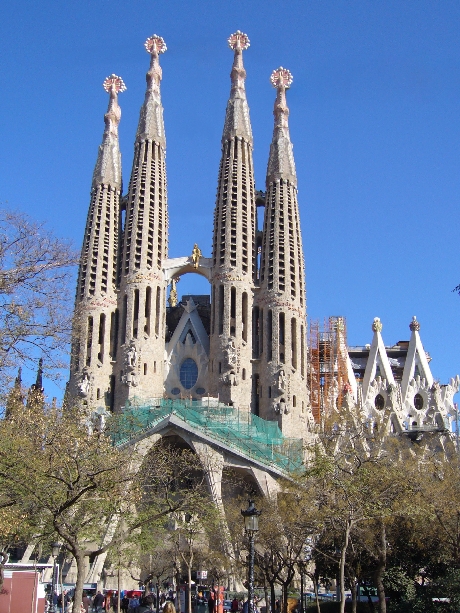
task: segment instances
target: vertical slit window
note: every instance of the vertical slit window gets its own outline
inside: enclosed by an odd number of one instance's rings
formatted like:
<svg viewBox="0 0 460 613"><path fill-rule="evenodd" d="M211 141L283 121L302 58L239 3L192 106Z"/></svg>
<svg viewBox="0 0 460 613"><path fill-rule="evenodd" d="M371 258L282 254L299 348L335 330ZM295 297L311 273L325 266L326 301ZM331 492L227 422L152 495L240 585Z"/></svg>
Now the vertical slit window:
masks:
<svg viewBox="0 0 460 613"><path fill-rule="evenodd" d="M267 322L267 359L268 361L272 361L273 355L273 314L271 310L268 311Z"/></svg>
<svg viewBox="0 0 460 613"><path fill-rule="evenodd" d="M128 298L126 294L124 297L123 303L122 322L121 345L125 344L126 340L127 315L127 308Z"/></svg>
<svg viewBox="0 0 460 613"><path fill-rule="evenodd" d="M236 316L236 288L232 287L231 286L230 299L230 334L231 336L235 336L236 332L236 326L235 322Z"/></svg>
<svg viewBox="0 0 460 613"><path fill-rule="evenodd" d="M133 323L133 337L136 338L138 337L138 333L139 313L139 289L135 289L134 294L134 302Z"/></svg>
<svg viewBox="0 0 460 613"><path fill-rule="evenodd" d="M88 319L87 336L87 348L86 365L89 366L91 365L91 352L92 348L93 326L93 317L89 315Z"/></svg>
<svg viewBox="0 0 460 613"><path fill-rule="evenodd" d="M159 333L160 326L161 298L161 288L157 286L156 299L156 306L155 327L155 333L158 337Z"/></svg>
<svg viewBox="0 0 460 613"><path fill-rule="evenodd" d="M291 360L293 368L297 369L297 323L295 318L291 318L291 325Z"/></svg>
<svg viewBox="0 0 460 613"><path fill-rule="evenodd" d="M219 310L219 334L223 334L224 328L224 286L220 284L219 289L219 306L218 304Z"/></svg>
<svg viewBox="0 0 460 613"><path fill-rule="evenodd" d="M147 286L146 290L145 305L145 322L144 329L145 333L149 336L150 335L151 313L151 288Z"/></svg>
<svg viewBox="0 0 460 613"><path fill-rule="evenodd" d="M260 309L259 322L259 356L263 354L264 338L264 314L263 309Z"/></svg>
<svg viewBox="0 0 460 613"><path fill-rule="evenodd" d="M260 318L259 311L259 306L254 306L252 311L253 315L252 331L253 337L253 359L257 359L259 356L259 316Z"/></svg>
<svg viewBox="0 0 460 613"><path fill-rule="evenodd" d="M304 376L305 358L304 359L305 351L305 347L304 342L305 344L304 335L304 328L302 325L300 331L301 351L301 375Z"/></svg>
<svg viewBox="0 0 460 613"><path fill-rule="evenodd" d="M247 332L248 322L247 318L248 312L248 296L246 292L245 291L242 295L242 337L243 341L247 341Z"/></svg>
<svg viewBox="0 0 460 613"><path fill-rule="evenodd" d="M106 320L106 315L101 313L99 323L98 341L99 347L98 358L101 363L103 363L104 359L105 332Z"/></svg>

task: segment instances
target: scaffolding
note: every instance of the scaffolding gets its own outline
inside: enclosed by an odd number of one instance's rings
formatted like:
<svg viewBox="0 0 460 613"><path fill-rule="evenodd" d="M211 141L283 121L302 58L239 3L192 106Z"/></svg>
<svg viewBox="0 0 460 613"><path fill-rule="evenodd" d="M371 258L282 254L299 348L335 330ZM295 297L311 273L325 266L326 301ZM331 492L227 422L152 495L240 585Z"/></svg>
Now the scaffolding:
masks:
<svg viewBox="0 0 460 613"><path fill-rule="evenodd" d="M174 414L181 421L206 435L213 440L265 465L289 473L300 470L303 464L303 440L285 437L276 422L265 420L245 410L218 403L212 406L202 401L184 400L174 400L161 398L143 402L134 400L131 406L126 406L121 415L114 417L114 432L112 436L115 444L119 445L128 444L134 439L141 437Z"/></svg>
<svg viewBox="0 0 460 613"><path fill-rule="evenodd" d="M308 376L309 380L310 398L313 416L316 423L320 423L333 413L335 409L341 410L343 396L348 386L346 319L340 316L332 316L325 320L322 330L318 320L311 321L309 331L309 371Z"/></svg>

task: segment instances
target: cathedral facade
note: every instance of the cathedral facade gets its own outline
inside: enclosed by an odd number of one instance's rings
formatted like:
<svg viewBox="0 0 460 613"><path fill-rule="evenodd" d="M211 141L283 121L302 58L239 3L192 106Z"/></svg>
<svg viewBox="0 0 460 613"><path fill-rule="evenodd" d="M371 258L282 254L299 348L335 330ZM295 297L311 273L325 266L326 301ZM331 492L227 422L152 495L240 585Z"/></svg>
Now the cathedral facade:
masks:
<svg viewBox="0 0 460 613"><path fill-rule="evenodd" d="M255 191L252 151L253 140L245 87L244 51L249 45L248 36L238 31L227 39L234 56L231 72L231 87L225 118L214 221L212 258L204 258L197 244L190 256L168 259L168 213L165 153L166 141L160 90L162 72L158 58L167 49L163 38L153 35L144 44L150 56L145 99L141 109L134 149L134 158L127 196L121 193L121 163L118 140L118 126L121 114L117 96L125 89L122 79L112 74L103 84L110 97L104 132L93 177L90 203L78 278L70 392L92 406L102 405L116 412L133 398L189 398L206 403L210 398L277 422L285 435L298 436L307 429L308 420L305 274L297 195L297 179L289 132L286 93L293 79L289 71L281 67L272 73L271 82L276 91L273 139L270 147L265 193ZM203 275L210 281L211 298L192 296L178 304L176 279L189 271ZM257 214L264 208L263 232L257 231Z"/></svg>
<svg viewBox="0 0 460 613"><path fill-rule="evenodd" d="M121 78L113 74L103 82L109 98L104 131L92 180L90 202L78 276L69 394L91 409L98 407L117 412L139 399L154 406L160 399L189 400L206 408L220 403L277 424L285 437L307 439L326 413L346 407L360 422L377 425L383 421L389 432L449 431L455 415L453 398L459 386L459 377L442 386L434 380L419 334L420 323L414 318L410 324L411 339L386 348L381 337L382 323L374 319L372 344L351 348L347 347L342 318L336 318L328 331L317 331L307 347L305 272L293 151L289 131L286 95L293 77L285 67L274 70L270 78L275 91L273 136L268 156L265 192L256 192L252 157L253 139L245 87L244 51L249 47L249 38L238 30L227 39L234 56L230 75L231 85L222 136L213 229L213 252L208 259L196 244L189 256L168 258L168 209L165 153L166 143L160 88L162 73L159 58L166 50L165 40L155 34L144 43L150 58L146 91L135 138L133 163L127 195L122 194L121 163L117 131L121 115L117 96L126 89ZM180 275L196 272L210 281L211 296L185 296L179 302L176 285ZM263 231L258 231L258 216L263 213Z"/></svg>

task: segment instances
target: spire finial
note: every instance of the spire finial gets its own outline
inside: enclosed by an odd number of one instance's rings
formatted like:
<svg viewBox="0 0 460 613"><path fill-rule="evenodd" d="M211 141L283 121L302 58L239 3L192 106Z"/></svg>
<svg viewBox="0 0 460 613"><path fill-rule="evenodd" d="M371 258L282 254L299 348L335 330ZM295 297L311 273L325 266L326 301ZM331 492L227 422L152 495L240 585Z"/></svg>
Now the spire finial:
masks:
<svg viewBox="0 0 460 613"><path fill-rule="evenodd" d="M157 55L165 52L167 49L166 43L162 37L155 34L145 40L144 46L149 54L153 55Z"/></svg>
<svg viewBox="0 0 460 613"><path fill-rule="evenodd" d="M288 89L291 85L293 81L293 77L290 71L286 69L281 66L273 71L270 77L270 80L273 86L277 89L282 89L280 88Z"/></svg>
<svg viewBox="0 0 460 613"><path fill-rule="evenodd" d="M410 324L409 327L411 331L419 331L420 329L420 324L417 320L416 316L414 315Z"/></svg>
<svg viewBox="0 0 460 613"><path fill-rule="evenodd" d="M249 117L249 109L247 105L245 86L246 72L244 68L243 61L242 52L250 46L249 36L238 30L235 33L231 34L227 40L229 46L234 52L234 58L232 68L230 75L231 79L231 90L229 100L227 106L226 116L222 140L223 143L235 137L239 137L243 138L248 142L252 142L252 132Z"/></svg>
<svg viewBox="0 0 460 613"><path fill-rule="evenodd" d="M247 49L251 44L247 35L238 30L235 33L231 34L228 40L228 45L234 52L234 60L230 76L232 84L231 98L245 98L245 84L246 72L244 68L242 56L242 51Z"/></svg>
<svg viewBox="0 0 460 613"><path fill-rule="evenodd" d="M383 328L383 324L381 322L379 317L375 317L373 321L372 328L373 331L376 332L381 332Z"/></svg>
<svg viewBox="0 0 460 613"><path fill-rule="evenodd" d="M165 139L161 99L160 88L160 84L162 77L162 70L159 61L159 55L165 52L167 49L166 43L162 37L155 34L145 40L144 47L151 57L149 70L146 75L147 88L144 103L141 111L136 138L137 143L144 140L151 140L160 143L164 148L166 143Z"/></svg>
<svg viewBox="0 0 460 613"><path fill-rule="evenodd" d="M103 83L103 87L110 96L109 104L107 112L104 117L106 128L106 132L111 133L116 136L118 135L118 127L121 116L121 110L118 104L118 93L122 93L127 89L121 77L113 74L105 78Z"/></svg>
<svg viewBox="0 0 460 613"><path fill-rule="evenodd" d="M274 130L267 173L267 182L280 179L288 180L295 185L297 181L291 141L290 140L288 121L289 111L286 100L286 90L291 86L293 79L291 72L281 66L272 72L270 77L270 81L274 88L278 90L273 111L275 119Z"/></svg>
<svg viewBox="0 0 460 613"><path fill-rule="evenodd" d="M228 43L229 47L233 50L239 49L242 50L246 50L250 46L250 42L248 36L244 33L238 30L236 32L230 35L228 39Z"/></svg>

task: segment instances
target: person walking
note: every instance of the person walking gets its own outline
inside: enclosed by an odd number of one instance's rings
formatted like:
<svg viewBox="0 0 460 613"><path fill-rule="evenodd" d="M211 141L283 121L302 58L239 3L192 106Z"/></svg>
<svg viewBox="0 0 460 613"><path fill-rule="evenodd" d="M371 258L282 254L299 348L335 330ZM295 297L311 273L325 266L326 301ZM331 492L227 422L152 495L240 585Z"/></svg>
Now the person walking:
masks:
<svg viewBox="0 0 460 613"><path fill-rule="evenodd" d="M82 602L84 609L85 613L89 613L89 610L91 606L91 599L87 594L86 592L83 592Z"/></svg>
<svg viewBox="0 0 460 613"><path fill-rule="evenodd" d="M104 604L104 600L105 600L103 595L99 590L93 600L93 606L95 610L96 613L101 613L103 609Z"/></svg>
<svg viewBox="0 0 460 613"><path fill-rule="evenodd" d="M121 600L121 609L123 613L127 613L128 612L129 604L129 599L125 594Z"/></svg>

